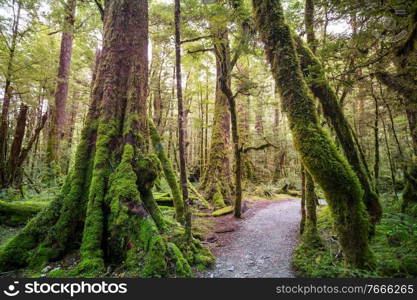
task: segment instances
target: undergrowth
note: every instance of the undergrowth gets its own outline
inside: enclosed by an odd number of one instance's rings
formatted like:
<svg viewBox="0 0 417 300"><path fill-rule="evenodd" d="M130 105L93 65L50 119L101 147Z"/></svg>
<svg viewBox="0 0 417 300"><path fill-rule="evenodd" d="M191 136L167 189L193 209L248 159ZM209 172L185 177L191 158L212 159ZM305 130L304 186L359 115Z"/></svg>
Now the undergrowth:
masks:
<svg viewBox="0 0 417 300"><path fill-rule="evenodd" d="M370 247L374 253L376 264L375 269L371 271L362 270L353 268L344 261L342 253L333 229L329 208L324 206L318 208L318 229L324 245L320 248L316 248L301 242L294 251L293 264L298 276L303 277L367 277L388 277L392 278L413 277L417 277L417 218L401 213L400 212L400 203L394 201L392 196L385 195L382 199L384 207L384 213L380 223L376 227L376 231L375 235L370 242Z"/></svg>

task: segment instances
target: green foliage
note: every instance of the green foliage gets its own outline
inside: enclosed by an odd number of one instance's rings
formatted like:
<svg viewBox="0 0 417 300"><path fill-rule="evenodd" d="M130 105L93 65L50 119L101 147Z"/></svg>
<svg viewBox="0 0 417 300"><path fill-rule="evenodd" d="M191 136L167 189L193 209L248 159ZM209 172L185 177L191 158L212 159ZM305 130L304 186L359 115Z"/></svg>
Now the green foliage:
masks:
<svg viewBox="0 0 417 300"><path fill-rule="evenodd" d="M299 275L305 277L413 277L417 276L417 219L409 215L405 214L399 212L400 208L398 203L389 203L391 195L384 195L384 213L380 224L377 225L375 235L370 242L370 246L375 256L375 269L371 271L361 269L353 268L346 263L341 254L340 247L334 234L333 222L328 207L320 207L318 214L318 228L323 241L323 245L319 247L312 246L308 243L302 242L298 245L294 253L293 263L296 270Z"/></svg>

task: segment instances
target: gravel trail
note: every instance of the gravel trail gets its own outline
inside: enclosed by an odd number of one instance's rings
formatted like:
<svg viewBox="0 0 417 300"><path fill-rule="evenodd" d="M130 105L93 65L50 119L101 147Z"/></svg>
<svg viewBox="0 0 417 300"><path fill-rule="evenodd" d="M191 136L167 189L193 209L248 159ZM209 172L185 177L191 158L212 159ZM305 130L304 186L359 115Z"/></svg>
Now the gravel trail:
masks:
<svg viewBox="0 0 417 300"><path fill-rule="evenodd" d="M252 216L242 221L241 226L234 232L230 243L222 247L218 254L217 260L213 267L204 274L204 277L215 278L264 278L295 277L291 267L292 253L297 243L298 239L299 222L301 217L300 212L300 203L299 199L287 199L269 205L259 210Z"/></svg>

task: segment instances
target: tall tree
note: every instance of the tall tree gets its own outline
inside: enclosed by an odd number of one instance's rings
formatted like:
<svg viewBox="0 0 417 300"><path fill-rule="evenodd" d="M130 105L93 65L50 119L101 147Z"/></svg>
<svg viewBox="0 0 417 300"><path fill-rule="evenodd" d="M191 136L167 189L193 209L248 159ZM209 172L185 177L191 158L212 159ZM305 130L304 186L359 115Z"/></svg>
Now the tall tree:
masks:
<svg viewBox="0 0 417 300"><path fill-rule="evenodd" d="M182 91L181 56L181 40L180 31L181 13L180 0L175 0L175 54L176 82L176 86L178 105L178 125L179 149L180 171L182 193L182 197L184 204L185 219L186 239L189 244L192 238L191 227L191 213L188 208L189 204L186 163L185 142L185 133L186 129L185 116Z"/></svg>
<svg viewBox="0 0 417 300"><path fill-rule="evenodd" d="M221 88L221 78L225 78L229 87L231 82L230 69L230 48L227 28L225 24L218 24L213 29L213 38L214 50L216 61L216 78L215 107L214 118L208 164L204 174L203 185L205 190L205 194L208 199L212 199L214 205L221 208L226 203L230 204L232 200L231 197L231 177L230 154L230 113L228 100Z"/></svg>
<svg viewBox="0 0 417 300"><path fill-rule="evenodd" d="M16 52L16 48L18 44L19 34L19 27L21 20L22 5L21 1L13 1L12 5L13 15L11 27L12 28L11 37L9 42L6 41L8 52L7 64L4 75L5 79L2 108L0 119L0 177L4 177L0 180L5 182L6 166L8 145L9 113L10 105L12 98L12 76L14 72L14 68Z"/></svg>
<svg viewBox="0 0 417 300"><path fill-rule="evenodd" d="M65 110L68 96L68 91L70 71L74 33L74 26L77 0L68 0L64 5L64 19L62 31L60 55L59 60L57 80L54 97L55 101L52 110L52 114L51 123L49 129L48 145L47 150L48 162L52 168L58 168L60 164L59 156L60 148L60 141L65 137L65 122L66 114ZM55 170L53 172L57 174L60 172Z"/></svg>

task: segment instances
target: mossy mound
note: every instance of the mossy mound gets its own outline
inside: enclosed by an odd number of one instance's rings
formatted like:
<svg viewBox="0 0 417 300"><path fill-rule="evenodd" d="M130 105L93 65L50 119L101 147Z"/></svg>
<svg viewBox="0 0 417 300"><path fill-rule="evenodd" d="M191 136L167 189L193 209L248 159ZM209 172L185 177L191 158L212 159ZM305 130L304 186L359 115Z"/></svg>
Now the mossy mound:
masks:
<svg viewBox="0 0 417 300"><path fill-rule="evenodd" d="M6 202L0 200L0 224L8 226L17 226L24 225L27 221L33 217L49 204L48 202L21 201L15 202Z"/></svg>

